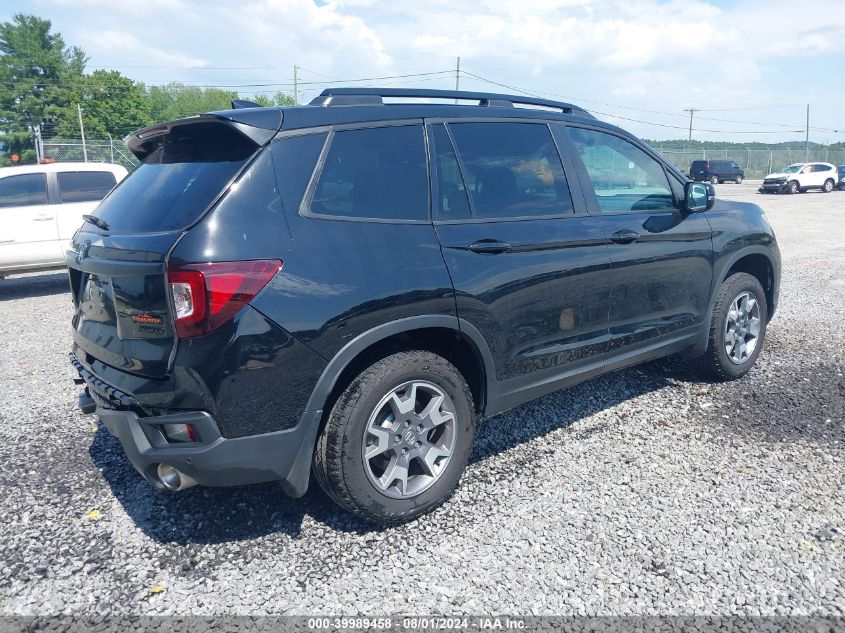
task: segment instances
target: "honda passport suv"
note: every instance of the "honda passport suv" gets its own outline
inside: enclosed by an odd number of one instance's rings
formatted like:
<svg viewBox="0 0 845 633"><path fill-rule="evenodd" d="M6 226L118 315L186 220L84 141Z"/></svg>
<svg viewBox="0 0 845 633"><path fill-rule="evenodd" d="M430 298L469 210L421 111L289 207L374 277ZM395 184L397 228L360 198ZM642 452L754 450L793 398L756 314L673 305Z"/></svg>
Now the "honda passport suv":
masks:
<svg viewBox="0 0 845 633"><path fill-rule="evenodd" d="M104 200L74 236L67 260L75 310L71 362L81 377L80 409L95 414L120 441L133 467L155 487L179 491L194 485L225 486L277 480L289 496L303 496L312 476L339 505L367 520L390 524L411 519L441 504L457 485L470 454L476 420L601 374L682 351L718 381L742 377L757 361L778 297L780 258L773 231L758 205L715 200L711 184L690 182L642 141L570 104L510 95L429 90L348 88L326 90L309 105L278 108L242 107L165 123L133 133L126 142L142 164Z"/></svg>

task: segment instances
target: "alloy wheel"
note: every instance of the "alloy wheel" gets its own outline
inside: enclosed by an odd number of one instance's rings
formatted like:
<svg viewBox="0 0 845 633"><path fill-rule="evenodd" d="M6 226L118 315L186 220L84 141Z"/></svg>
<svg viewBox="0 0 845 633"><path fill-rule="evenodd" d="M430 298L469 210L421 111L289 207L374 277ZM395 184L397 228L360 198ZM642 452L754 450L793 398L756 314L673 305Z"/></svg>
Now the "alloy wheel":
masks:
<svg viewBox="0 0 845 633"><path fill-rule="evenodd" d="M762 326L762 322L759 302L752 292L745 291L735 298L726 316L724 330L725 334L724 341L726 354L732 363L740 365L748 361L753 354L758 344Z"/></svg>
<svg viewBox="0 0 845 633"><path fill-rule="evenodd" d="M375 407L367 422L362 452L366 473L370 481L382 494L395 499L404 499L418 495L433 485L446 469L455 447L456 429L455 406L451 398L439 387L428 381L416 380L403 383L386 394Z"/></svg>

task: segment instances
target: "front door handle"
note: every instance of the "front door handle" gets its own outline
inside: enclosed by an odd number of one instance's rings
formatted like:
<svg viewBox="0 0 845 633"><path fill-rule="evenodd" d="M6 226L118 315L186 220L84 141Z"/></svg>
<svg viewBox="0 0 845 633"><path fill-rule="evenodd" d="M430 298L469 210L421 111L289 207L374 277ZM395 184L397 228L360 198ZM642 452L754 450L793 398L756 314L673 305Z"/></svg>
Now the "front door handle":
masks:
<svg viewBox="0 0 845 633"><path fill-rule="evenodd" d="M475 242L469 245L468 249L472 252L486 254L496 254L509 252L512 248L510 244L498 240L488 239L483 239Z"/></svg>
<svg viewBox="0 0 845 633"><path fill-rule="evenodd" d="M620 244L627 244L631 243L635 241L639 238L639 234L634 231L628 229L624 229L616 232L612 234L610 238L613 243Z"/></svg>
<svg viewBox="0 0 845 633"><path fill-rule="evenodd" d="M33 218L33 221L46 221L53 220L55 216L51 216L41 215Z"/></svg>

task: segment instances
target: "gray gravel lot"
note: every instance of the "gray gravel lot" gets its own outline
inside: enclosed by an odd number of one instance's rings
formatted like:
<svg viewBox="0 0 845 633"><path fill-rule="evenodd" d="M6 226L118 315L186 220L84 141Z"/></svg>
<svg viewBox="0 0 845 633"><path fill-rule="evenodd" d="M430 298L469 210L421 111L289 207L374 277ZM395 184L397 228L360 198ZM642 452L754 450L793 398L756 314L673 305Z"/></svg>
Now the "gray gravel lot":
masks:
<svg viewBox="0 0 845 633"><path fill-rule="evenodd" d="M541 399L481 423L470 467L453 499L436 512L401 528L375 529L339 511L313 486L304 499L289 500L272 484L232 489L194 489L174 495L155 491L133 471L115 438L76 411L73 373L67 362L71 308L64 272L0 280L0 491L0 614L309 614L495 613L532 614L845 614L845 263L845 193L761 196L748 184L718 186L718 195L762 204L778 234L784 260L781 303L756 369L744 380L727 384L701 383L682 361L666 360L619 372Z"/></svg>

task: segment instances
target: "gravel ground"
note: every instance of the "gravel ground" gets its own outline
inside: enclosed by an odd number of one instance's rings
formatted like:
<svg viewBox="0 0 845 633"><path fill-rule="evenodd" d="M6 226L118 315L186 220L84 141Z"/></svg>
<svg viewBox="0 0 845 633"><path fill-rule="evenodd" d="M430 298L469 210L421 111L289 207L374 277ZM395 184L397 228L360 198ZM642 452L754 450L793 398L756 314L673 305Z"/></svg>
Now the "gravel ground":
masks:
<svg viewBox="0 0 845 633"><path fill-rule="evenodd" d="M315 487L301 500L286 499L274 484L230 489L194 489L178 494L157 493L134 472L114 438L76 410L74 376L67 362L71 308L63 273L0 280L0 488L5 498L0 516L0 614L351 614L454 613L581 614L845 614L845 350L845 193L762 196L749 184L719 186L719 195L762 203L778 233L784 259L782 301L755 371L739 382L715 385L699 382L681 361L666 360L619 372L533 402L481 423L471 464L454 499L433 514L399 528L375 529L337 510Z"/></svg>

